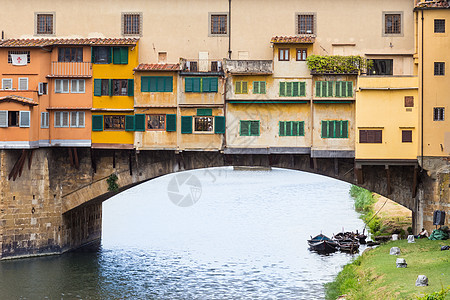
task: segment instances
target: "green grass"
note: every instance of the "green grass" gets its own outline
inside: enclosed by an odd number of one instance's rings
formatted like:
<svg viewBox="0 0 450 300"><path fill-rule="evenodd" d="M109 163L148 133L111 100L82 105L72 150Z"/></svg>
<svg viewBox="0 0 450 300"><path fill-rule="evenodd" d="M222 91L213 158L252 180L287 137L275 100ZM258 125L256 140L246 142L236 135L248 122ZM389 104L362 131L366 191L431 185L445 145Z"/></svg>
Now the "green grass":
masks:
<svg viewBox="0 0 450 300"><path fill-rule="evenodd" d="M406 240L393 241L366 252L354 262L344 267L343 271L338 274L335 281L326 285L327 299L336 299L337 295L348 294L347 299L414 299L450 287L450 251L440 251L440 247L449 243L449 241L433 241L426 239L421 239L412 244L408 244ZM415 282L418 275L426 275L429 279L429 287L416 287ZM396 258L405 258L408 268L396 268ZM388 255L391 247L398 247L402 250L399 256ZM446 298L424 298L427 299L450 299L450 293L447 293Z"/></svg>

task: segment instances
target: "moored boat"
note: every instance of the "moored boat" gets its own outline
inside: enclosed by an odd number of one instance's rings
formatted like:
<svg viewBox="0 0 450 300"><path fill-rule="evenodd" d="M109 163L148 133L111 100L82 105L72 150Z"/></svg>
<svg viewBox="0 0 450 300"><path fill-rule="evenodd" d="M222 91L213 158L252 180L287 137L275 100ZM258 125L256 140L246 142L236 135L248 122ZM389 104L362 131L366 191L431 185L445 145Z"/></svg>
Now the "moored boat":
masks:
<svg viewBox="0 0 450 300"><path fill-rule="evenodd" d="M338 243L337 243L323 234L320 234L314 237L309 240L308 241L308 245L310 246L310 250L312 250L321 253L331 253L337 251L338 247Z"/></svg>

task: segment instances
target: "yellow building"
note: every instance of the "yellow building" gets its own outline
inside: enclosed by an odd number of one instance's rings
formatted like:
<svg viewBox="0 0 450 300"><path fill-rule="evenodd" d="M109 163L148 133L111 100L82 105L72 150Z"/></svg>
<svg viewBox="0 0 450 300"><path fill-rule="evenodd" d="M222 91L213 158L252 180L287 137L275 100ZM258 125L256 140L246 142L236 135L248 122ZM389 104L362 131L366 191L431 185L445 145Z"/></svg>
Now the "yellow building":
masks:
<svg viewBox="0 0 450 300"><path fill-rule="evenodd" d="M132 38L119 38L115 39L102 39L101 43L93 45L91 49L91 56L93 79L93 97L92 120L92 148L130 149L134 149L134 130L145 130L142 128L136 127L134 113L134 81L133 70L138 64L138 39Z"/></svg>

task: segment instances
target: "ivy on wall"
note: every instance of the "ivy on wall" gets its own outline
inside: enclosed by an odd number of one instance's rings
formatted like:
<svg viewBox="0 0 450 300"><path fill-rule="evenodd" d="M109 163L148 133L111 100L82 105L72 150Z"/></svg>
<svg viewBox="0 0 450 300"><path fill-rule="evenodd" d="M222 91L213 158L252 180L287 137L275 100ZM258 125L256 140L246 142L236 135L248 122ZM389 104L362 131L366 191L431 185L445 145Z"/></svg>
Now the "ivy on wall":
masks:
<svg viewBox="0 0 450 300"><path fill-rule="evenodd" d="M358 74L363 73L372 66L373 62L361 56L331 56L311 55L306 58L308 68L309 68L312 74Z"/></svg>

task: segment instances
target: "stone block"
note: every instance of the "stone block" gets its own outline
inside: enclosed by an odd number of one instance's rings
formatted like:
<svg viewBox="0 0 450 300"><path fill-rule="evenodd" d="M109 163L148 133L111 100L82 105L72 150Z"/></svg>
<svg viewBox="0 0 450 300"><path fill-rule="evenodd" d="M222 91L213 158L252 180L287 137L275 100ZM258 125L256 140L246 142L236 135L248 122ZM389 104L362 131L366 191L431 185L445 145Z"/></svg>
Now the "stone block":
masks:
<svg viewBox="0 0 450 300"><path fill-rule="evenodd" d="M390 255L399 255L400 253L400 248L398 247L392 247L390 250Z"/></svg>
<svg viewBox="0 0 450 300"><path fill-rule="evenodd" d="M415 286L428 286L428 279L426 275L418 275L418 277L416 281Z"/></svg>
<svg viewBox="0 0 450 300"><path fill-rule="evenodd" d="M406 260L403 258L397 258L396 263L397 268L406 268L407 266Z"/></svg>

